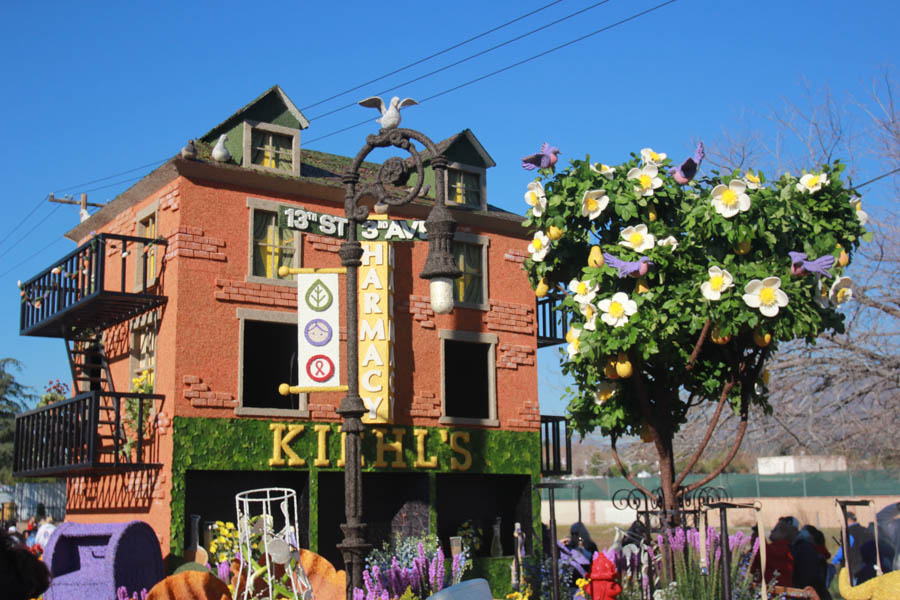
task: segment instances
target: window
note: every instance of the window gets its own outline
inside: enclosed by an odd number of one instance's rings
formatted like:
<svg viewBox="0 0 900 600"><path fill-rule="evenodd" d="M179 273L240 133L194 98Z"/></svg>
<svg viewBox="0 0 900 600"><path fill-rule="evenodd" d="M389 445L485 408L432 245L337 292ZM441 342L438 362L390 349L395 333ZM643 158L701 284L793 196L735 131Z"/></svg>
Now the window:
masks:
<svg viewBox="0 0 900 600"><path fill-rule="evenodd" d="M456 234L452 248L456 265L462 272L462 276L454 281L454 301L459 307L489 310L488 299L487 275L488 270L487 259L487 248L489 244L489 237L462 232Z"/></svg>
<svg viewBox="0 0 900 600"><path fill-rule="evenodd" d="M132 337L130 367L131 374L130 381L143 376L144 380L155 388L155 365L158 325L158 313L154 311L140 316L132 321Z"/></svg>
<svg viewBox="0 0 900 600"><path fill-rule="evenodd" d="M239 308L237 314L240 324L239 377L239 399L236 414L243 415L283 416L308 416L306 394L283 396L278 393L278 388L281 383L297 384L297 363L298 335L295 313Z"/></svg>
<svg viewBox="0 0 900 600"><path fill-rule="evenodd" d="M135 245L129 244L129 248L134 251L135 292L144 290L144 270L146 264L146 286L150 287L156 284L159 265L158 261L159 255L159 246L155 244L141 244ZM154 202L144 210L138 212L137 217L136 236L155 240L159 235L158 228L158 202ZM146 262L143 260L146 255Z"/></svg>
<svg viewBox="0 0 900 600"><path fill-rule="evenodd" d="M248 197L248 208L250 208L250 241L248 275L247 280L259 283L272 283L278 285L295 286L296 284L292 275L283 278L278 275L278 267L283 266L300 266L300 232L278 225L278 203Z"/></svg>
<svg viewBox="0 0 900 600"><path fill-rule="evenodd" d="M498 339L496 335L464 331L440 330L439 334L442 342L442 411L441 424L469 424L499 426L497 418L495 354Z"/></svg>
<svg viewBox="0 0 900 600"><path fill-rule="evenodd" d="M466 171L456 168L450 168L448 171L448 195L449 201L475 208L483 208L481 180L481 173Z"/></svg>
<svg viewBox="0 0 900 600"><path fill-rule="evenodd" d="M275 171L300 176L300 159L299 130L277 125L252 121L245 121L243 131L243 157L242 166L255 169Z"/></svg>

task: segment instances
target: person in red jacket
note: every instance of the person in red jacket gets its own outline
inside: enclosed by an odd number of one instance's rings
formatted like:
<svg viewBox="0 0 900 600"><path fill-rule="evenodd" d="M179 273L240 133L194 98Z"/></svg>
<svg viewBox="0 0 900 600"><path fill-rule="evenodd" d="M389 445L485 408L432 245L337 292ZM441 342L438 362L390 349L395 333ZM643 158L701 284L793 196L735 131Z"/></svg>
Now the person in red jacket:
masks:
<svg viewBox="0 0 900 600"><path fill-rule="evenodd" d="M767 583L775 581L775 585L791 587L793 583L794 561L791 552L791 543L798 533L798 529L791 520L780 519L769 535L770 541L766 543L766 567L764 576ZM755 577L759 578L760 564L760 554L756 554L752 568Z"/></svg>

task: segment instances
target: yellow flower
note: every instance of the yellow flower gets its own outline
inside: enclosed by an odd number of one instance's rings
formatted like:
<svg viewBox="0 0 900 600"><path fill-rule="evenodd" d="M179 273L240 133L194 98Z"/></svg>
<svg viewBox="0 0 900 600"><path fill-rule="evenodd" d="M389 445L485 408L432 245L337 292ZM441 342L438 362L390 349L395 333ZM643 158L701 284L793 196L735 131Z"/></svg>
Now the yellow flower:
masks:
<svg viewBox="0 0 900 600"><path fill-rule="evenodd" d="M215 554L215 553L217 550L217 546L215 542L211 542L209 548L209 552Z"/></svg>

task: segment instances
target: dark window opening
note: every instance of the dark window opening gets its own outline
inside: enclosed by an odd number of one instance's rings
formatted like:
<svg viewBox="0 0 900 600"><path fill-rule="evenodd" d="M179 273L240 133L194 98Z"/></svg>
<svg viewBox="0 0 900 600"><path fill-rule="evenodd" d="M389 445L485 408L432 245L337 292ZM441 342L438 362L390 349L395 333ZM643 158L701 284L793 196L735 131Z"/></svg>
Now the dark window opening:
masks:
<svg viewBox="0 0 900 600"><path fill-rule="evenodd" d="M363 513L366 526L365 541L377 548L395 539L426 534L430 526L429 487L427 475L414 473L363 473ZM318 475L318 514L319 518L318 541L318 553L329 560L338 569L344 569L343 557L336 547L344 538L339 525L346 522L344 499L344 473L339 471L320 471Z"/></svg>
<svg viewBox="0 0 900 600"><path fill-rule="evenodd" d="M450 200L456 203L475 208L480 208L482 204L481 197L481 180L479 174L453 169L448 169L448 180L449 196Z"/></svg>
<svg viewBox="0 0 900 600"><path fill-rule="evenodd" d="M200 544L204 543L203 532L207 523L213 523L218 520L237 524L235 497L238 493L249 490L271 487L289 488L297 493L298 535L301 547L309 548L309 482L307 473L300 471L210 471L188 470L185 475L185 492L184 519L185 527L183 538L185 549L190 543L191 514L201 515L200 528ZM280 510L274 510L275 530L279 531L284 525L284 519ZM289 513L293 513L292 506Z"/></svg>
<svg viewBox="0 0 900 600"><path fill-rule="evenodd" d="M292 324L244 320L242 406L252 408L299 409L299 395L281 396L278 392L278 386L282 383L297 384L297 326Z"/></svg>
<svg viewBox="0 0 900 600"><path fill-rule="evenodd" d="M445 375L444 388L445 416L452 417L482 419L490 418L489 353L491 349L491 344L444 340L444 371Z"/></svg>
<svg viewBox="0 0 900 600"><path fill-rule="evenodd" d="M490 556L496 518L500 517L500 539L503 556L511 556L514 552L514 528L517 521L525 534L526 553L531 553L533 536L532 527L532 489L530 476L523 475L473 474L436 474L436 503L438 536L445 545L445 553L449 556L448 540L452 536L456 536L464 522L469 521L471 525L482 530L480 548L474 552L475 556ZM476 503L471 498L478 498Z"/></svg>

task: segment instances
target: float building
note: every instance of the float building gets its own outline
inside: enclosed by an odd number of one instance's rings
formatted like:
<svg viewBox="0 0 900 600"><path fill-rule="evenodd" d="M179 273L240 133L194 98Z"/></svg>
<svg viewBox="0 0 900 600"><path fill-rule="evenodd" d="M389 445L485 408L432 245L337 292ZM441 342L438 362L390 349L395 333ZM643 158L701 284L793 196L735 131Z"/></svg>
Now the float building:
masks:
<svg viewBox="0 0 900 600"><path fill-rule="evenodd" d="M280 385L340 378L347 368L343 276L301 278L279 274L279 268L328 269L341 266L337 252L346 234L341 177L352 159L301 148L302 132L310 124L282 90L275 85L65 234L78 247L22 285L21 334L62 338L70 358L74 397L21 415L16 421L15 475L67 478L67 520L82 522L144 520L154 528L165 555L179 557L188 543L190 515L200 515L202 522L235 520L235 493L260 487L286 487L297 491L303 544L341 567L339 524L344 521L342 436L337 408L344 393L327 390L282 396ZM359 387L368 411L363 442L363 517L369 542L377 545L395 535L433 531L446 543L467 520L484 531L481 554L489 555L494 525L499 517L503 555L512 555L514 522L539 532L539 499L534 487L543 471L564 469L558 422L545 418L544 430L553 432L542 450L536 359L537 346L560 342L561 324L541 316L549 306L538 306L521 266L529 239L519 216L489 205L487 175L494 162L471 131L463 130L436 145L450 163L446 194L458 227L453 248L462 277L454 282L454 311L436 315L429 306L428 282L419 278L428 251L423 221L433 203L434 188L387 218L364 223L358 231L365 253L359 275L359 351ZM484 574L509 572L503 559L484 558L477 563ZM303 317L303 308L331 306L330 318ZM376 178L382 165L365 163L362 178ZM212 158L221 137L229 158Z"/></svg>

